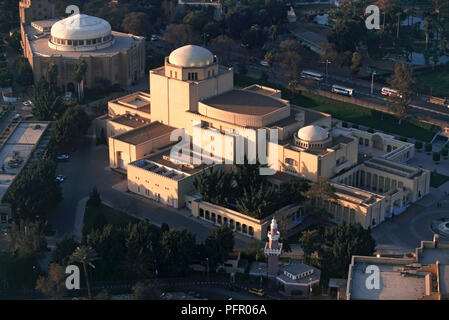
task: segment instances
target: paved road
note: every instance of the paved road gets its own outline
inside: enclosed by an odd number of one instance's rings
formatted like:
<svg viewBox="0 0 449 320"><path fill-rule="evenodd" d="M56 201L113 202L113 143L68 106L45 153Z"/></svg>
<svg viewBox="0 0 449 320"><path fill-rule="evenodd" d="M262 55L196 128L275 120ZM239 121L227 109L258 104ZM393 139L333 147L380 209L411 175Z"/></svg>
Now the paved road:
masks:
<svg viewBox="0 0 449 320"><path fill-rule="evenodd" d="M108 169L108 154L106 145L96 146L93 127L91 127L88 133L83 139L77 151L72 155L69 162L58 164L58 172L67 176L67 180L62 183L63 200L56 209L50 213L48 218L56 232L55 237L60 239L65 233L74 234L78 203L88 196L94 186L97 187L103 200L118 209L142 219L149 219L152 223L159 225L164 222L171 228L185 227L197 236L197 240L202 241L206 238L212 226L207 223L188 216L187 210L181 211L166 207L151 200L118 190L117 185L125 183L125 177ZM235 248L244 248L249 243L255 241L246 237L236 234L235 239Z"/></svg>
<svg viewBox="0 0 449 320"><path fill-rule="evenodd" d="M434 205L427 207L417 204L412 205L407 211L400 215L395 217L391 220L384 222L376 228L372 230L372 234L377 244L377 250L382 253L395 252L406 252L415 251L415 248L419 247L422 240L432 240L434 233L431 228L432 221L444 218L449 218L449 196L440 200L441 208ZM448 238L441 237L444 240L449 240Z"/></svg>

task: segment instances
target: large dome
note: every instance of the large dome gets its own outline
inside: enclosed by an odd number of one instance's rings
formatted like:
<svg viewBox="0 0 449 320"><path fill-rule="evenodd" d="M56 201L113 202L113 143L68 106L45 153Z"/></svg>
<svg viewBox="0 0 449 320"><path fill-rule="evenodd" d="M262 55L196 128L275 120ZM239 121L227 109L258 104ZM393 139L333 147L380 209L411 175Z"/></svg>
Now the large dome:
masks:
<svg viewBox="0 0 449 320"><path fill-rule="evenodd" d="M170 53L169 59L169 63L177 66L186 67L203 67L212 64L214 61L214 57L210 51L202 47L194 45L186 45L175 50Z"/></svg>
<svg viewBox="0 0 449 320"><path fill-rule="evenodd" d="M111 27L109 23L103 19L83 14L76 14L64 19L57 22L52 26L51 31L51 36L55 38L69 40L84 40L102 38L111 35Z"/></svg>
<svg viewBox="0 0 449 320"><path fill-rule="evenodd" d="M328 131L325 129L316 125L310 125L299 129L297 134L299 139L309 142L314 142L326 140L328 137Z"/></svg>

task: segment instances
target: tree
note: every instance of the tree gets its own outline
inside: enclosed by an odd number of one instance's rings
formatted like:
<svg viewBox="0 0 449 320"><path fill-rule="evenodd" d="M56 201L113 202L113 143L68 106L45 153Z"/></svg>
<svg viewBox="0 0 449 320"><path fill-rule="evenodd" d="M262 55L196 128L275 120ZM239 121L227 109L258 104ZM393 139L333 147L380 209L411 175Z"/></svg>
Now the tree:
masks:
<svg viewBox="0 0 449 320"><path fill-rule="evenodd" d="M205 170L199 175L194 179L193 185L195 188L201 195L204 201L205 201L217 204L226 204L230 202L233 197L232 189L232 185L234 177L233 173L228 173L221 169L215 170L212 166L212 168Z"/></svg>
<svg viewBox="0 0 449 320"><path fill-rule="evenodd" d="M228 254L233 251L234 245L234 237L233 232L230 227L225 225L218 228L215 228L211 230L205 242L205 246L208 253L210 264L213 268L219 264L223 263L226 259Z"/></svg>
<svg viewBox="0 0 449 320"><path fill-rule="evenodd" d="M325 246L321 253L321 267L329 277L338 277L343 278L347 276L348 268L353 255L370 256L375 252L376 243L374 239L372 238L370 230L366 230L359 224L349 224L345 225L341 224L336 227L330 227L325 229L323 235Z"/></svg>
<svg viewBox="0 0 449 320"><path fill-rule="evenodd" d="M13 75L8 68L0 68L0 87L9 87L12 85L13 81Z"/></svg>
<svg viewBox="0 0 449 320"><path fill-rule="evenodd" d="M232 51L234 47L235 49L236 43L232 39L225 35L221 35L215 38L214 38L209 42L208 47L210 51L217 55L218 59L220 59L223 65L230 65L232 60L231 61Z"/></svg>
<svg viewBox="0 0 449 320"><path fill-rule="evenodd" d="M62 98L52 89L47 81L42 77L33 87L33 96L34 106L32 110L32 115L40 121L52 121L58 119L63 112L64 106L62 103Z"/></svg>
<svg viewBox="0 0 449 320"><path fill-rule="evenodd" d="M122 268L126 275L132 279L153 278L156 274L156 269L159 273L158 267L164 263L160 261L162 247L160 243L160 239L166 233L162 234L160 229L146 222L139 222L128 226L125 230L125 244L126 248L125 255L122 266Z"/></svg>
<svg viewBox="0 0 449 320"><path fill-rule="evenodd" d="M399 119L399 124L407 117L408 113L409 106L412 100L412 97L414 93L414 88L416 81L413 77L412 71L409 66L404 63L400 63L395 65L394 72L393 76L388 80L390 86L398 92L398 94L392 98L389 106L391 111L397 115Z"/></svg>
<svg viewBox="0 0 449 320"><path fill-rule="evenodd" d="M15 81L20 85L25 86L29 86L33 84L33 73L30 65L28 61L25 57L21 56L17 56L14 63L15 75Z"/></svg>
<svg viewBox="0 0 449 320"><path fill-rule="evenodd" d="M75 65L74 78L77 83L78 87L78 100L80 101L83 99L84 95L84 81L85 75L87 71L88 66L86 60L82 59L79 59Z"/></svg>
<svg viewBox="0 0 449 320"><path fill-rule="evenodd" d="M159 298L161 294L159 289L155 285L154 281L148 280L144 280L146 281L140 281L136 283L133 287L134 299L137 300L155 300Z"/></svg>
<svg viewBox="0 0 449 320"><path fill-rule="evenodd" d="M24 255L30 255L39 256L47 250L47 243L44 232L46 223L42 222L25 222L24 219L13 223L10 232L8 233L8 237L10 245L10 251L15 252L19 252Z"/></svg>
<svg viewBox="0 0 449 320"><path fill-rule="evenodd" d="M56 149L61 152L66 152L75 150L79 142L82 137L86 132L90 124L90 120L85 112L78 106L73 106L75 107L70 107L63 113L62 117L55 122L53 126L52 133L52 138L55 144Z"/></svg>
<svg viewBox="0 0 449 320"><path fill-rule="evenodd" d="M362 57L359 52L354 52L352 58L352 63L350 67L351 71L351 74L355 75L358 74L362 65Z"/></svg>
<svg viewBox="0 0 449 320"><path fill-rule="evenodd" d="M165 41L169 43L174 48L190 44L197 44L195 45L201 44L201 38L198 32L193 29L191 25L185 24L172 24L168 25L164 34Z"/></svg>
<svg viewBox="0 0 449 320"><path fill-rule="evenodd" d="M56 64L52 63L51 63L47 69L47 81L49 85L50 89L55 90L57 86L58 72L58 67Z"/></svg>
<svg viewBox="0 0 449 320"><path fill-rule="evenodd" d="M319 203L323 200L337 200L338 198L335 193L335 189L328 181L328 180L322 177L319 177L317 181L311 183L310 188L307 192L306 194L308 199L312 200L312 203Z"/></svg>
<svg viewBox="0 0 449 320"><path fill-rule="evenodd" d="M183 20L184 24L188 24L188 25L192 26L193 29L197 31L201 31L205 25L209 22L209 16L207 12L202 10L193 10L195 11L190 11L184 18Z"/></svg>
<svg viewBox="0 0 449 320"><path fill-rule="evenodd" d="M151 25L149 24L150 18L146 13L142 12L132 12L127 14L123 20L121 25L124 31L133 34L141 36L147 36L151 29Z"/></svg>
<svg viewBox="0 0 449 320"><path fill-rule="evenodd" d="M263 46L265 38L263 30L258 24L251 26L252 27L248 30L244 30L241 35L242 43L247 44L250 49L256 48L260 48Z"/></svg>
<svg viewBox="0 0 449 320"><path fill-rule="evenodd" d="M36 286L36 290L38 290L51 299L58 300L62 299L66 291L65 282L66 277L65 270L62 266L51 262L49 269L49 273L47 277L40 276L37 281Z"/></svg>
<svg viewBox="0 0 449 320"><path fill-rule="evenodd" d="M46 158L42 158L23 171L13 182L5 194L4 200L12 205L14 219L18 220L23 219L28 219L33 221L39 218L43 219L52 208L56 207L62 198L60 186L55 180L55 175L56 164L53 160Z"/></svg>
<svg viewBox="0 0 449 320"><path fill-rule="evenodd" d="M91 288L90 287L88 272L88 266L92 267L90 268L95 268L95 266L93 262L99 259L95 251L95 250L88 246L82 246L76 247L76 249L72 255L70 261L76 263L80 263L83 267L85 278L87 288L88 292L88 296L89 300L92 300Z"/></svg>
<svg viewBox="0 0 449 320"><path fill-rule="evenodd" d="M292 80L297 79L301 70L301 63L302 59L300 54L303 50L302 46L298 41L294 40L285 40L280 43L278 52L275 57L275 62L281 67L283 74L285 74L286 78Z"/></svg>
<svg viewBox="0 0 449 320"><path fill-rule="evenodd" d="M195 246L195 236L193 235L184 228L177 229L174 229L164 233L162 236L162 260L163 262L160 266L163 274L171 276L180 276L185 275L188 270L187 266L192 262Z"/></svg>
<svg viewBox="0 0 449 320"><path fill-rule="evenodd" d="M96 187L97 186L94 186L91 193L90 194L89 201L92 205L97 206L97 207L101 205L102 202L101 199L100 195Z"/></svg>
<svg viewBox="0 0 449 320"><path fill-rule="evenodd" d="M298 81L295 79L288 82L288 88L290 91L292 95L292 99L294 95L298 91L297 89Z"/></svg>
<svg viewBox="0 0 449 320"><path fill-rule="evenodd" d="M303 250L306 263L310 262L311 255L316 251L320 249L323 242L322 236L321 235L318 230L314 229L315 230L307 230L303 231L300 238L299 239L299 243L301 247Z"/></svg>
<svg viewBox="0 0 449 320"><path fill-rule="evenodd" d="M70 258L70 257L79 245L79 243L75 240L73 235L71 235L65 234L61 240L61 241L57 242L54 250L52 254L52 262L58 265L62 266L66 266L69 264Z"/></svg>

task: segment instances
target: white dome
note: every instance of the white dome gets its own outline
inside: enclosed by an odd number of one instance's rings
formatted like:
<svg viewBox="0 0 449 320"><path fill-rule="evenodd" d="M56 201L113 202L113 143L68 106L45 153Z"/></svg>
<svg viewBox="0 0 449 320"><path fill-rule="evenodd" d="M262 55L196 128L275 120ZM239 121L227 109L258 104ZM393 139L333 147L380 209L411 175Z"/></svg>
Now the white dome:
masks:
<svg viewBox="0 0 449 320"><path fill-rule="evenodd" d="M212 64L214 61L214 57L210 51L202 47L194 45L186 45L175 50L170 53L169 59L169 63L177 66L186 67L203 67Z"/></svg>
<svg viewBox="0 0 449 320"><path fill-rule="evenodd" d="M107 36L111 34L111 27L109 23L103 19L96 17L90 16L83 14L76 14L64 19L57 22L52 26L51 31L51 36L55 38L61 39L72 40L81 40L94 39L103 37Z"/></svg>
<svg viewBox="0 0 449 320"><path fill-rule="evenodd" d="M328 137L328 131L325 129L319 126L315 125L310 125L299 129L297 134L298 138L304 141L313 142L326 140Z"/></svg>

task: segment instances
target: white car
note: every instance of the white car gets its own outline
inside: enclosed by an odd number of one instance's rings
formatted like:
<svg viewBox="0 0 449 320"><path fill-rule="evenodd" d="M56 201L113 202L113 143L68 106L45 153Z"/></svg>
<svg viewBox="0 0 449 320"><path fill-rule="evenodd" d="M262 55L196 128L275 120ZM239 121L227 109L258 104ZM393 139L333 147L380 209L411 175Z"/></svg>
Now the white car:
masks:
<svg viewBox="0 0 449 320"><path fill-rule="evenodd" d="M263 61L260 61L260 64L265 67L268 67L269 66L268 62L264 61L266 60L261 60Z"/></svg>
<svg viewBox="0 0 449 320"><path fill-rule="evenodd" d="M65 93L64 100L66 101L70 101L72 98L72 92L69 91Z"/></svg>
<svg viewBox="0 0 449 320"><path fill-rule="evenodd" d="M151 41L157 41L158 39L157 35L153 34L151 37Z"/></svg>

